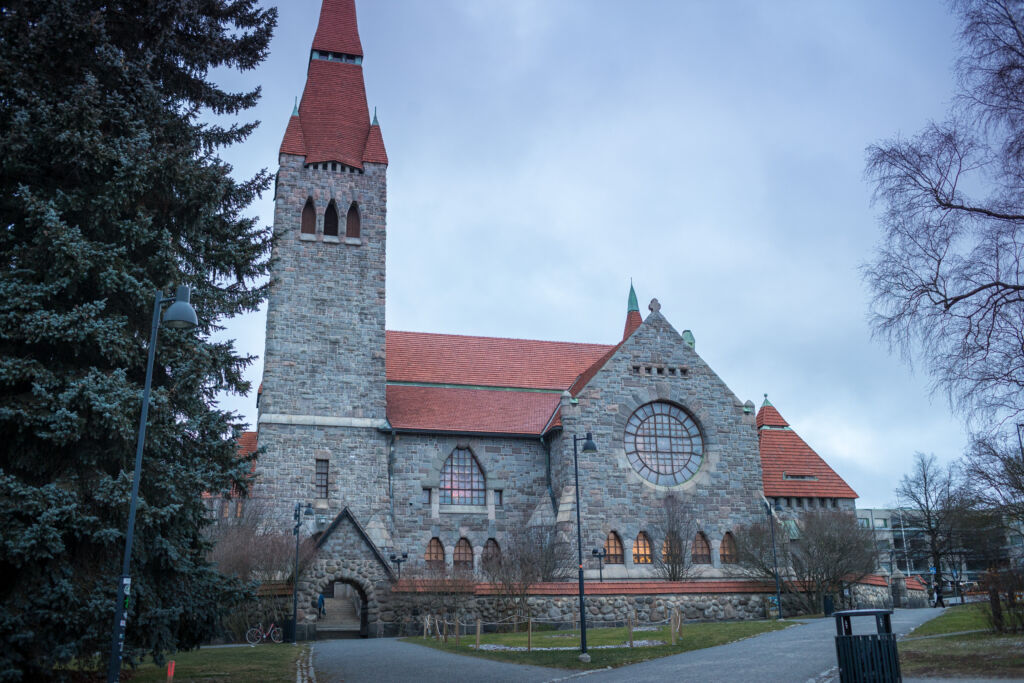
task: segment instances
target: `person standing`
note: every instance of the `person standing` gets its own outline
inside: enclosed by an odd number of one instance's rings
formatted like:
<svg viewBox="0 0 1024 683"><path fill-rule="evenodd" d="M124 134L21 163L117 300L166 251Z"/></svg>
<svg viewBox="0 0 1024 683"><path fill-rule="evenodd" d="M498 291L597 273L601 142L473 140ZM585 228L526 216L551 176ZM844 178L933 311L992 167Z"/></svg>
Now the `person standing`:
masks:
<svg viewBox="0 0 1024 683"><path fill-rule="evenodd" d="M317 609L318 607L318 617L326 616L325 603L325 598L322 592L320 592L318 598Z"/></svg>

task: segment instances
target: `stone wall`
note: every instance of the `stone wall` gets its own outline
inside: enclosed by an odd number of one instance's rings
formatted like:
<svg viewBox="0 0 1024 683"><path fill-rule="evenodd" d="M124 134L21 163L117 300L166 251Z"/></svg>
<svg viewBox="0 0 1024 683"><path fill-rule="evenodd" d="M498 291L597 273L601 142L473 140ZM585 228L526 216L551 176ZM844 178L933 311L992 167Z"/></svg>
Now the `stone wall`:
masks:
<svg viewBox="0 0 1024 683"><path fill-rule="evenodd" d="M477 568L484 545L489 538L495 538L502 548L505 543L505 532L512 525L526 525L539 505L551 509L547 486L545 449L537 439L497 438L433 435L399 434L396 439L392 459L392 489L396 535L392 547L385 551L408 552L410 560L408 567L422 566L424 553L430 538L438 537L444 546L447 564L451 566L454 547L460 538L466 538L473 547ZM439 491L441 468L456 447L469 448L483 471L487 491L485 506L440 506ZM497 504L495 491L501 491L501 505Z"/></svg>
<svg viewBox="0 0 1024 683"><path fill-rule="evenodd" d="M656 301L645 321L602 367L578 395L578 404L564 398L560 415L566 434L552 443L554 487L560 495L574 486L572 436L592 431L599 453L578 456L583 540L584 548L602 547L609 531L617 531L623 543L625 556L624 576L638 576L647 573L647 567L633 567L631 549L639 531L645 531L651 539L654 552L660 552L663 539L663 499L672 491L695 509L698 524L711 544L712 569L719 569L719 548L724 534L763 517L761 466L754 414L717 376L658 311ZM641 405L664 400L684 409L699 426L703 442L703 461L697 473L687 482L669 487L648 482L635 471L625 453L624 434L628 419Z"/></svg>
<svg viewBox="0 0 1024 683"><path fill-rule="evenodd" d="M377 430L386 426L385 385L385 318L386 166L366 163L365 172L306 167L303 157L282 154L276 183L274 267L269 292L262 392L259 401L259 445L264 451L256 465L257 485L252 495L267 500L282 525L289 522L294 501L316 501L318 515L331 520L345 505L354 511L381 546L388 544L389 506L387 479L387 437ZM316 499L315 460L329 461L328 497ZM359 238L346 238L344 233L346 213L354 200L362 218ZM302 210L310 197L316 206L316 233L304 234L300 232ZM340 236L323 235L324 213L332 199L338 211Z"/></svg>

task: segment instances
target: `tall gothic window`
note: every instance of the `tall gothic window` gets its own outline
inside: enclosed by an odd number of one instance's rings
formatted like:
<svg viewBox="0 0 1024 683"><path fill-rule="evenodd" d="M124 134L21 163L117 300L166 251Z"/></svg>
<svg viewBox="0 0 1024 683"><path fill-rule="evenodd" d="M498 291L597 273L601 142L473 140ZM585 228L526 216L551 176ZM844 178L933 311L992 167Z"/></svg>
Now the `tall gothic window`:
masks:
<svg viewBox="0 0 1024 683"><path fill-rule="evenodd" d="M360 237L361 227L360 214L356 202L352 202L347 213L346 224L346 237L356 238Z"/></svg>
<svg viewBox="0 0 1024 683"><path fill-rule="evenodd" d="M691 554L691 560L693 564L711 564L710 545L707 538L703 532L698 532L695 537L693 542Z"/></svg>
<svg viewBox="0 0 1024 683"><path fill-rule="evenodd" d="M604 548L606 554L604 560L605 564L624 564L624 556L622 543L620 538L615 531L610 531L607 537Z"/></svg>
<svg viewBox="0 0 1024 683"><path fill-rule="evenodd" d="M723 537L720 549L720 562L723 564L733 564L737 563L737 554L735 540L731 532L726 532Z"/></svg>
<svg viewBox="0 0 1024 683"><path fill-rule="evenodd" d="M645 532L641 531L637 536L633 548L633 564L652 564L651 541Z"/></svg>
<svg viewBox="0 0 1024 683"><path fill-rule="evenodd" d="M316 213L314 204L312 198L308 198L301 215L301 232L305 234L314 234L316 226Z"/></svg>
<svg viewBox="0 0 1024 683"><path fill-rule="evenodd" d="M460 538L455 547L453 558L453 564L455 569L464 571L473 569L473 551L469 541L465 538Z"/></svg>
<svg viewBox="0 0 1024 683"><path fill-rule="evenodd" d="M425 555L426 566L431 569L443 569L445 562L444 549L439 539L436 536L429 541Z"/></svg>
<svg viewBox="0 0 1024 683"><path fill-rule="evenodd" d="M489 537L484 546L481 558L481 563L484 569L488 569L493 568L500 564L501 560L501 554L500 547L495 539Z"/></svg>
<svg viewBox="0 0 1024 683"><path fill-rule="evenodd" d="M339 220L338 213L334 200L331 200L325 212L324 219L324 236L338 236L338 224Z"/></svg>
<svg viewBox="0 0 1024 683"><path fill-rule="evenodd" d="M682 551L683 545L677 534L669 533L664 540L662 547L662 563L668 565L679 566L682 561Z"/></svg>
<svg viewBox="0 0 1024 683"><path fill-rule="evenodd" d="M446 460L441 473L440 490L440 505L485 505L485 483L483 473L471 451L464 448L456 448Z"/></svg>

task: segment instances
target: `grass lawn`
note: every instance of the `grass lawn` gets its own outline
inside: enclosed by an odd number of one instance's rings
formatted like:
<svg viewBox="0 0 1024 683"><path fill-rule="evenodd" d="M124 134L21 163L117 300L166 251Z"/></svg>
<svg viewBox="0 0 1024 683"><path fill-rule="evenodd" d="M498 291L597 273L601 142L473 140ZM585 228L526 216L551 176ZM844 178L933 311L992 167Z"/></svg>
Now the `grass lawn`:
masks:
<svg viewBox="0 0 1024 683"><path fill-rule="evenodd" d="M1024 636L1003 636L984 633L972 634L900 642L898 646L903 676L940 677L968 676L1024 679Z"/></svg>
<svg viewBox="0 0 1024 683"><path fill-rule="evenodd" d="M949 608L940 616L913 630L909 637L943 634L983 629L990 629L985 609L987 605L983 603L970 603L970 604L954 606Z"/></svg>
<svg viewBox="0 0 1024 683"><path fill-rule="evenodd" d="M194 681L211 682L246 681L258 681L262 683L293 683L296 678L296 663L299 657L308 654L308 645L294 646L290 644L261 644L255 647L204 648L197 651L185 652L167 656L167 661L175 660L175 683L185 683ZM136 683L160 682L167 683L167 666L158 667L148 660L132 671L131 682Z"/></svg>
<svg viewBox="0 0 1024 683"><path fill-rule="evenodd" d="M463 636L457 648L451 635L447 645L438 640L415 637L406 638L405 641L455 653L481 657L513 663L574 669L594 669L620 666L703 648L724 644L770 631L785 629L793 623L770 621L726 622L685 624L675 646L669 644L657 646L629 648L627 628L587 628L587 640L591 661L588 665L578 661L579 649L564 651L536 651L528 652L475 650L475 634ZM547 631L533 634L533 647L579 647L579 631L560 631ZM482 634L481 644L499 644L509 646L527 646L527 633ZM667 625L656 631L634 631L634 640L660 640L670 644L670 635ZM594 649L598 645L628 645L615 649Z"/></svg>
<svg viewBox="0 0 1024 683"><path fill-rule="evenodd" d="M958 676L1013 678L1024 678L1024 636L978 633L914 640L916 636L937 635L990 628L983 604L976 603L948 608L945 613L915 629L908 638L898 644L903 676Z"/></svg>

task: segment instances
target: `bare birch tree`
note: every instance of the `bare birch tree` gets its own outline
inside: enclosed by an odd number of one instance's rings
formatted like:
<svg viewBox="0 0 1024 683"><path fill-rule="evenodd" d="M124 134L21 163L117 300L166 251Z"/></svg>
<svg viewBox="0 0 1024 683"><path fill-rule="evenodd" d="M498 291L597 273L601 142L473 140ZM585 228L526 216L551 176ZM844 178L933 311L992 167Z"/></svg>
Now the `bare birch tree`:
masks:
<svg viewBox="0 0 1024 683"><path fill-rule="evenodd" d="M1024 178L1024 5L1018 0L957 0L953 5L961 20L961 56L954 70L960 90L944 122L930 124L914 137L885 140L869 147L866 173L874 185L875 201L881 205L882 242L863 272L872 295L872 322L875 334L903 353L906 360L918 359L932 377L934 389L946 394L952 406L978 425L994 426L1024 412Z"/></svg>

